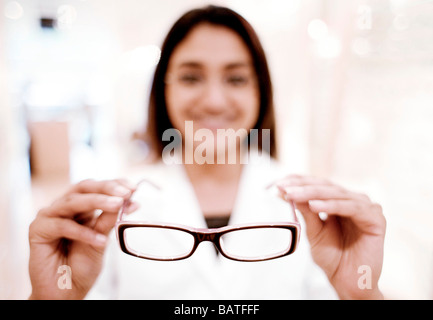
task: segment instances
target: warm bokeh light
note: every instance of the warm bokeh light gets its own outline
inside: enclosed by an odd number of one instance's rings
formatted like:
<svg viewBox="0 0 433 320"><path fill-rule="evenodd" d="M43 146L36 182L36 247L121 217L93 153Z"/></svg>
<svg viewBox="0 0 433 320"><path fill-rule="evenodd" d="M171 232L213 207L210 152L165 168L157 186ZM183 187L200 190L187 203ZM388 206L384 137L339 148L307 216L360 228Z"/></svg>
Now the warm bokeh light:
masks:
<svg viewBox="0 0 433 320"><path fill-rule="evenodd" d="M24 12L22 5L19 2L15 1L8 1L4 6L4 16L9 19L16 20L21 18Z"/></svg>

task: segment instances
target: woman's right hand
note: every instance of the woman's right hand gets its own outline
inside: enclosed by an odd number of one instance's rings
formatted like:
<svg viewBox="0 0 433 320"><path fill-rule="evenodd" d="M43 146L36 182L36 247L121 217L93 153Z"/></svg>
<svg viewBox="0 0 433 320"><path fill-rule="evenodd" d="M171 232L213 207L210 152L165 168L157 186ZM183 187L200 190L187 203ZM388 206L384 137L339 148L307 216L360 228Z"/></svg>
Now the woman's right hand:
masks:
<svg viewBox="0 0 433 320"><path fill-rule="evenodd" d="M103 181L85 180L73 186L65 195L58 199L49 207L40 210L37 216L30 226L29 231L30 254L29 265L29 270L32 287L32 293L29 299L83 299L91 288L100 272L102 267L103 254L106 246L108 234L115 224L118 212L124 201L129 198L136 187L123 180L111 180ZM59 269L60 266L65 266L71 273L69 288L59 284L63 279L58 280L64 273L65 269ZM126 212L133 212L136 208L133 202ZM97 211L102 212L98 216Z"/></svg>

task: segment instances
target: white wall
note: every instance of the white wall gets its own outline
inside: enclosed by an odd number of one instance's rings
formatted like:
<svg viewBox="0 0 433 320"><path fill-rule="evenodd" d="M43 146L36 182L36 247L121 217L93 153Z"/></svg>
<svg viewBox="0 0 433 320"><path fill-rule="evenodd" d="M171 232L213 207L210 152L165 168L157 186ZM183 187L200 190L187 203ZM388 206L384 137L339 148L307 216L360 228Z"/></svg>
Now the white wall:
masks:
<svg viewBox="0 0 433 320"><path fill-rule="evenodd" d="M20 136L25 129L19 119L11 92L10 71L5 50L1 49L0 54L0 182L0 299L15 299L23 297L27 292L28 287L27 266L28 241L26 227L33 216L30 211L30 179L28 166L27 147L24 137ZM3 13L0 17L0 48L5 48L6 19Z"/></svg>

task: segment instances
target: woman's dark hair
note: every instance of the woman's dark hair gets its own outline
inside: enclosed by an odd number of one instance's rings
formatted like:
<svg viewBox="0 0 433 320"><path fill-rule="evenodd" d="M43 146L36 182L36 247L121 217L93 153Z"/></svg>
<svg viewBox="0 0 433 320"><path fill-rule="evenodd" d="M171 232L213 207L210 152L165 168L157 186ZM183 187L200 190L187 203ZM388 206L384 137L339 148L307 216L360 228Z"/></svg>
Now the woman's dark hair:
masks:
<svg viewBox="0 0 433 320"><path fill-rule="evenodd" d="M267 150L272 157L276 157L275 124L273 104L273 97L271 80L267 62L263 48L256 33L250 24L241 16L232 10L224 7L210 5L203 8L190 10L177 20L168 33L162 45L160 60L156 68L150 94L146 139L157 158L161 157L163 149L168 142L162 141L162 135L165 130L173 127L168 116L165 97L165 78L170 58L177 45L184 39L193 28L203 23L226 27L236 32L241 37L248 48L252 58L254 67L258 81L260 97L260 107L258 120L254 128L259 129L258 142L258 148L262 146L261 136L262 129L270 129L270 150Z"/></svg>

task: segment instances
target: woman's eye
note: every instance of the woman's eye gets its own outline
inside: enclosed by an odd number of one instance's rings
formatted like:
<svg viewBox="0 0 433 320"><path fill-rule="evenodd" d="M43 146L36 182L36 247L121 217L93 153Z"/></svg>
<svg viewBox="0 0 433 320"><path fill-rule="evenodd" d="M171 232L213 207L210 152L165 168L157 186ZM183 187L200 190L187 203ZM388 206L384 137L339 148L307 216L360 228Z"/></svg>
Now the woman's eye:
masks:
<svg viewBox="0 0 433 320"><path fill-rule="evenodd" d="M194 84L198 83L203 79L198 75L187 74L179 77L180 84L181 83L186 84Z"/></svg>
<svg viewBox="0 0 433 320"><path fill-rule="evenodd" d="M249 80L249 78L245 76L231 76L226 79L227 83L228 83L235 86L241 86L247 84Z"/></svg>

